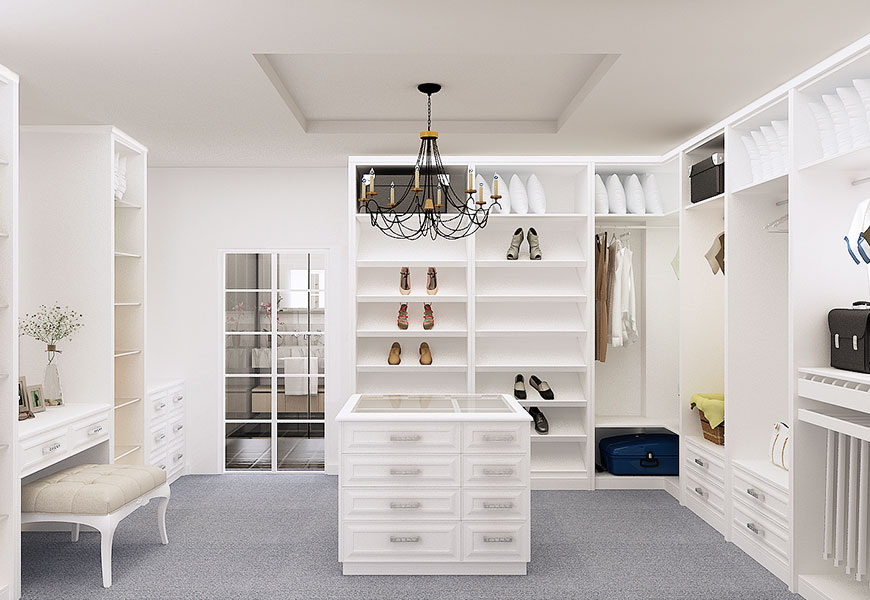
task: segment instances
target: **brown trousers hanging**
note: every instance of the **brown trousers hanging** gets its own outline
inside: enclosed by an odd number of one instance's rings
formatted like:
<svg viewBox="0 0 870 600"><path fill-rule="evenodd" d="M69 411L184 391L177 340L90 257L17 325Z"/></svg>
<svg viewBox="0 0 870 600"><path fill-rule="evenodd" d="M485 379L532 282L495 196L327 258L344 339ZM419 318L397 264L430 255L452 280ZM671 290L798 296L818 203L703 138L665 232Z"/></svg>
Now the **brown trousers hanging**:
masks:
<svg viewBox="0 0 870 600"><path fill-rule="evenodd" d="M607 309L607 294L608 290L607 279L607 232L602 235L596 235L595 241L596 245L595 266L595 345L595 359L601 362L606 362L607 340L609 331Z"/></svg>

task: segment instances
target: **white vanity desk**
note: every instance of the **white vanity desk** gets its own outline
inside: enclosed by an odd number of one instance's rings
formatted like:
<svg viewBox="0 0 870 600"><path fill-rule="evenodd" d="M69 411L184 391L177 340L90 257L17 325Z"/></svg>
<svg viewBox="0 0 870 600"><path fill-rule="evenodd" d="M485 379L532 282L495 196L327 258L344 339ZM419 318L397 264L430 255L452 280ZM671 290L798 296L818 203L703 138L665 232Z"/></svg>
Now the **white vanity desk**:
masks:
<svg viewBox="0 0 870 600"><path fill-rule="evenodd" d="M530 416L511 396L503 395L363 395L353 395L337 416L341 432L341 447L339 488L339 556L345 574L479 574L524 575L530 558Z"/></svg>
<svg viewBox="0 0 870 600"><path fill-rule="evenodd" d="M70 403L59 407L47 407L45 411L36 414L35 418L19 422L18 434L20 455L20 475L22 479L37 472L48 468L66 459L86 452L87 462L110 464L110 438L112 414L112 404ZM52 471L45 471L41 476L48 475Z"/></svg>

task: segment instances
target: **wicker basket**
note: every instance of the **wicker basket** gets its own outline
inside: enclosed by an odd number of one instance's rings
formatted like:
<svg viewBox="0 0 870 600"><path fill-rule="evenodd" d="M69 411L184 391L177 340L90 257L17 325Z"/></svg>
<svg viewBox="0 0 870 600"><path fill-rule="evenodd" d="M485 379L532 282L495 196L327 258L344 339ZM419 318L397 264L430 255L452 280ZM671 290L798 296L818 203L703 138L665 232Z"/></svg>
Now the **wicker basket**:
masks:
<svg viewBox="0 0 870 600"><path fill-rule="evenodd" d="M711 427L709 422L702 411L698 409L703 434L705 439L715 444L725 446L725 429L724 422L715 428Z"/></svg>

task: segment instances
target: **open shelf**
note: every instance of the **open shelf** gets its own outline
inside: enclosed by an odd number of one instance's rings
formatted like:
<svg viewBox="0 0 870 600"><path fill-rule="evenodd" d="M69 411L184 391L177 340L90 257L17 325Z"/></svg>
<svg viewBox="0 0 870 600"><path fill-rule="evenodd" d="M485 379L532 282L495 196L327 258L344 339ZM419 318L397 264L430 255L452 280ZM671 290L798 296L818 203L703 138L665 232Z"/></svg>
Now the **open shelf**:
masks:
<svg viewBox="0 0 870 600"><path fill-rule="evenodd" d="M839 408L828 407L815 409L798 409L798 420L866 441L870 442L870 414Z"/></svg>
<svg viewBox="0 0 870 600"><path fill-rule="evenodd" d="M659 226L677 226L679 219L679 209L659 214L595 214L595 223L596 227L609 227L636 226L650 225Z"/></svg>
<svg viewBox="0 0 870 600"><path fill-rule="evenodd" d="M114 459L116 462L128 456L141 449L141 445L115 445L115 454Z"/></svg>
<svg viewBox="0 0 870 600"><path fill-rule="evenodd" d="M809 574L799 575L797 593L808 600L826 599L831 600L866 600L868 596L867 582L857 582L853 576L843 574Z"/></svg>
<svg viewBox="0 0 870 600"><path fill-rule="evenodd" d="M118 358L140 354L142 350L116 350L114 354L114 358Z"/></svg>
<svg viewBox="0 0 870 600"><path fill-rule="evenodd" d="M587 433L576 423L568 423L553 420L549 422L549 432L546 434L540 434L535 431L533 424L530 424L531 438L532 443L578 442L585 442L587 439ZM541 408L541 403L535 405Z"/></svg>
<svg viewBox="0 0 870 600"><path fill-rule="evenodd" d="M870 413L870 375L837 369L828 367L806 368L798 369L797 391L800 397L860 412Z"/></svg>
<svg viewBox="0 0 870 600"><path fill-rule="evenodd" d="M713 443L707 440L702 436L686 435L685 438L701 446L705 451L713 453L718 457L724 460L725 456L725 446L721 446ZM726 438L726 444L727 442L727 436Z"/></svg>
<svg viewBox="0 0 870 600"><path fill-rule="evenodd" d="M138 254L119 251L115 251L113 256L120 258L133 258L140 259L142 255Z"/></svg>
<svg viewBox="0 0 870 600"><path fill-rule="evenodd" d="M115 302L114 305L116 307L137 307L142 305L142 303L140 302Z"/></svg>
<svg viewBox="0 0 870 600"><path fill-rule="evenodd" d="M734 459L733 463L738 466L759 478L784 490L790 489L789 480L789 472L771 463L769 459Z"/></svg>
<svg viewBox="0 0 870 600"><path fill-rule="evenodd" d="M356 296L357 302L396 302L400 303L421 302L425 303L448 302L465 302L469 299L467 295L451 294L441 294L431 295L418 293L414 293L407 295L402 295L397 292L393 294L359 294Z"/></svg>
<svg viewBox="0 0 870 600"><path fill-rule="evenodd" d="M141 401L141 398L115 398L114 409L117 410L124 407L135 404Z"/></svg>
<svg viewBox="0 0 870 600"><path fill-rule="evenodd" d="M479 302L585 302L588 297L584 294L546 294L542 295L538 294L478 294L475 299Z"/></svg>
<svg viewBox="0 0 870 600"><path fill-rule="evenodd" d="M704 208L717 207L721 208L724 204L725 193L723 193L712 197L696 203L691 203L686 206L686 210L696 210Z"/></svg>
<svg viewBox="0 0 870 600"><path fill-rule="evenodd" d="M440 259L433 256L432 258L420 259L397 259L391 258L357 259L356 266L360 268L395 267L427 267L431 266L436 267L463 267L468 265L467 259Z"/></svg>
<svg viewBox="0 0 870 600"><path fill-rule="evenodd" d="M587 265L586 259L579 259L559 258L553 259L531 260L521 258L517 260L499 259L478 259L475 264L479 268L530 268L553 267L568 267L581 268Z"/></svg>
<svg viewBox="0 0 870 600"><path fill-rule="evenodd" d="M542 328L536 329L528 329L518 328L516 329L479 329L474 333L478 337L507 337L544 335L551 336L567 335L572 336L584 335L588 332L584 329L563 329L559 330Z"/></svg>
<svg viewBox="0 0 870 600"><path fill-rule="evenodd" d="M463 364L434 365L425 365L413 364L407 365L403 364L395 365L369 365L361 364L357 366L357 372L378 373L424 373L429 372L452 373L463 373L467 371L467 367Z"/></svg>
<svg viewBox="0 0 870 600"><path fill-rule="evenodd" d="M114 204L115 208L124 209L133 209L138 210L143 208L139 205L128 202L115 199Z"/></svg>
<svg viewBox="0 0 870 600"><path fill-rule="evenodd" d="M594 420L596 428L623 428L627 429L642 428L657 428L666 429L674 433L679 434L679 423L677 419L673 419L639 416L624 416L596 415Z"/></svg>
<svg viewBox="0 0 870 600"><path fill-rule="evenodd" d="M621 490L625 489L648 490L654 490L665 489L666 484L669 483L675 488L679 489L679 476L618 476L608 472L595 473L595 485L596 489L606 489Z"/></svg>
<svg viewBox="0 0 870 600"><path fill-rule="evenodd" d="M467 330L461 329L438 329L436 324L436 327L430 330L424 330L421 326L413 327L409 326L408 330L402 330L397 328L391 329L372 330L363 329L357 330L357 338L381 338L404 337L418 337L437 338L454 337L463 338L468 336Z"/></svg>
<svg viewBox="0 0 870 600"><path fill-rule="evenodd" d="M737 189L733 190L733 194L758 195L771 195L778 196L788 194L788 173L781 173L757 182L750 183Z"/></svg>
<svg viewBox="0 0 870 600"><path fill-rule="evenodd" d="M520 405L526 407L530 407L535 406L543 410L549 408L584 408L588 406L588 401L584 399L561 399L547 400L539 398L528 398L525 400L517 400Z"/></svg>
<svg viewBox="0 0 870 600"><path fill-rule="evenodd" d="M532 220L539 220L554 219L559 220L578 219L584 219L588 216L586 214L572 213L552 213L548 214L491 214L489 218L497 221L508 220L523 220L527 219Z"/></svg>
<svg viewBox="0 0 870 600"><path fill-rule="evenodd" d="M839 153L835 155L818 159L805 164L799 167L800 172L813 172L820 169L831 171L870 171L870 145L863 145L863 146Z"/></svg>
<svg viewBox="0 0 870 600"><path fill-rule="evenodd" d="M524 372L528 371L547 372L583 372L587 369L586 365L578 364L554 365L555 364L533 365L525 363L523 364L502 364L498 365L486 364L479 364L475 367L477 372Z"/></svg>
<svg viewBox="0 0 870 600"><path fill-rule="evenodd" d="M531 462L531 470L533 479L535 475L557 474L567 474L571 473L584 476L588 473L585 462L575 457L570 456L566 453L562 453L557 451L548 453L536 452L532 451Z"/></svg>

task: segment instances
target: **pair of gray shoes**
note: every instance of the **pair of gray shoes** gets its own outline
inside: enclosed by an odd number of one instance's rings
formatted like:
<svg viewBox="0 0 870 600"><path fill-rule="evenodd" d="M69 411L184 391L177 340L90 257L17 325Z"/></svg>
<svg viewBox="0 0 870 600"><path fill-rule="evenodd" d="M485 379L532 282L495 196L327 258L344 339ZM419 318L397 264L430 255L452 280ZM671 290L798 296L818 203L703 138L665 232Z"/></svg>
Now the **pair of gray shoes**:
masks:
<svg viewBox="0 0 870 600"><path fill-rule="evenodd" d="M524 239L524 233L522 228L518 228L513 234L511 243L506 255L508 260L516 260L519 258L520 246ZM534 228L530 228L528 232L527 239L529 246L529 258L532 260L541 260L542 256L541 249L539 244L538 235Z"/></svg>

